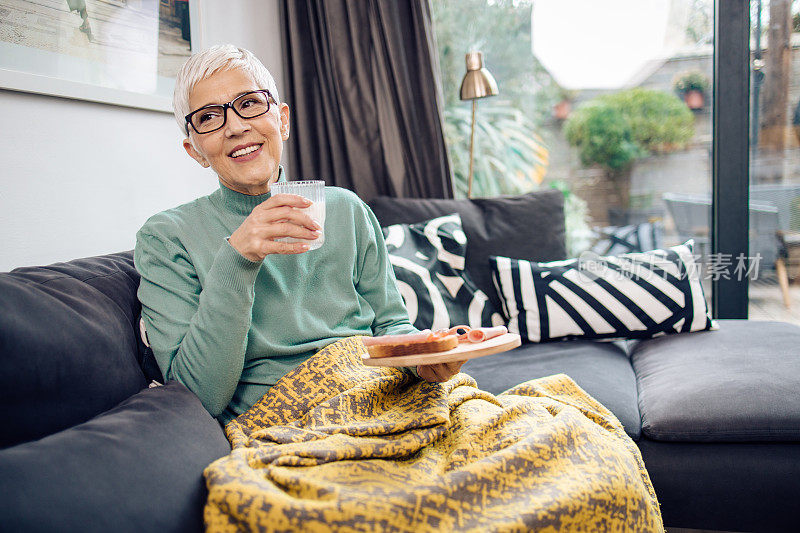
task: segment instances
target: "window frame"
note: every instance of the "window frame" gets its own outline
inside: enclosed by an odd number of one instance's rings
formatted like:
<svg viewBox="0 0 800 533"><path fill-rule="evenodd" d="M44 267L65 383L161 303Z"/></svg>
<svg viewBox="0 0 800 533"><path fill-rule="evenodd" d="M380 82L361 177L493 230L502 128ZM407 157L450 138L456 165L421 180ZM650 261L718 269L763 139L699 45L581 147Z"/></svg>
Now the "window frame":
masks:
<svg viewBox="0 0 800 533"><path fill-rule="evenodd" d="M750 0L716 0L714 10L713 94L712 121L712 177L711 254L729 254L734 263L740 253L746 258L749 254L749 127L750 105ZM714 318L748 319L748 280L746 275L740 281L731 275L729 279L720 278L712 281L712 311Z"/></svg>

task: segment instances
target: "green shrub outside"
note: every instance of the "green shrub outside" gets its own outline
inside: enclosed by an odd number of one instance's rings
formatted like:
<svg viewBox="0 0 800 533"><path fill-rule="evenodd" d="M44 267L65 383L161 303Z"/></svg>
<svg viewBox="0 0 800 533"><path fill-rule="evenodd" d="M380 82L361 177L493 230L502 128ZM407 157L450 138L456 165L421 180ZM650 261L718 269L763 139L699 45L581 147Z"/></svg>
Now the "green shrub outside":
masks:
<svg viewBox="0 0 800 533"><path fill-rule="evenodd" d="M588 103L575 110L565 124L565 133L567 141L578 148L581 162L585 167L596 163L611 171L616 171L629 165L639 154L637 147L633 141L631 127L618 109L607 102L598 101Z"/></svg>
<svg viewBox="0 0 800 533"><path fill-rule="evenodd" d="M669 152L685 148L694 135L694 118L691 112L682 101L673 95L666 92L638 88L609 95L608 100L619 109L631 126L634 142L647 153L658 152Z"/></svg>
<svg viewBox="0 0 800 533"><path fill-rule="evenodd" d="M636 88L594 98L577 108L565 124L565 134L568 142L578 149L582 164L586 166L597 164L613 173L625 169L636 159L655 153L664 153L684 148L694 135L694 119L691 112L679 98L667 92Z"/></svg>

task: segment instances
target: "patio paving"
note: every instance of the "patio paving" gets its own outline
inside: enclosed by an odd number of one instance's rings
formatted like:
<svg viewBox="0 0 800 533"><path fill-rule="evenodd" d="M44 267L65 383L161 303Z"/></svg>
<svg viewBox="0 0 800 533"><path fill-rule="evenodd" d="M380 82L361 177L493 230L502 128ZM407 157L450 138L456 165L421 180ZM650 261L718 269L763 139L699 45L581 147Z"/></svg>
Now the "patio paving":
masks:
<svg viewBox="0 0 800 533"><path fill-rule="evenodd" d="M784 321L800 325L800 284L790 285L791 309L785 309L779 285L774 277L767 278L751 281L749 285L749 316L750 320L773 321Z"/></svg>

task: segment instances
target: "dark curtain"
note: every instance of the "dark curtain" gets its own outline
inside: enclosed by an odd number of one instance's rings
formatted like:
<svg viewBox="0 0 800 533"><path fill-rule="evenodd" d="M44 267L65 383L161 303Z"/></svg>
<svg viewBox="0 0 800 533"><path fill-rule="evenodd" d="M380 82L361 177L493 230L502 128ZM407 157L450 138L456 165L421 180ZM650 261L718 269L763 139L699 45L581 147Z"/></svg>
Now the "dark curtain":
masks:
<svg viewBox="0 0 800 533"><path fill-rule="evenodd" d="M439 70L428 0L282 0L287 85L283 99L290 105L292 116L292 132L287 148L294 179L323 179L329 184L350 189L367 202L377 196L432 198L452 198L453 192L442 128L442 103L439 91Z"/></svg>

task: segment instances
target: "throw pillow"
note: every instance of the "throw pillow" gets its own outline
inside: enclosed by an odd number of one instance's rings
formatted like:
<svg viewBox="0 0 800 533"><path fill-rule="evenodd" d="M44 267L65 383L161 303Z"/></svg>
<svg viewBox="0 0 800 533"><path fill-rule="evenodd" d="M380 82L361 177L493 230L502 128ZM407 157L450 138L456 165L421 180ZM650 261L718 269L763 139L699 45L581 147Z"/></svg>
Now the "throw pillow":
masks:
<svg viewBox="0 0 800 533"><path fill-rule="evenodd" d="M693 254L693 242L663 250L603 257L588 252L578 259L545 263L538 263L502 257L491 257L493 275L509 321L508 329L533 342L543 342L564 338L647 338L664 334L714 329L715 325L709 314L699 277L699 267Z"/></svg>
<svg viewBox="0 0 800 533"><path fill-rule="evenodd" d="M592 251L600 255L615 255L633 252L642 252L661 248L661 238L662 230L660 222L652 222L639 224L622 226L611 226L595 229L600 238L592 248Z"/></svg>
<svg viewBox="0 0 800 533"><path fill-rule="evenodd" d="M412 324L419 329L444 329L461 324L477 327L503 324L504 320L491 303L485 293L477 289L464 271L467 240L457 213L414 224L399 224L382 228L396 279L397 287L404 300Z"/></svg>

